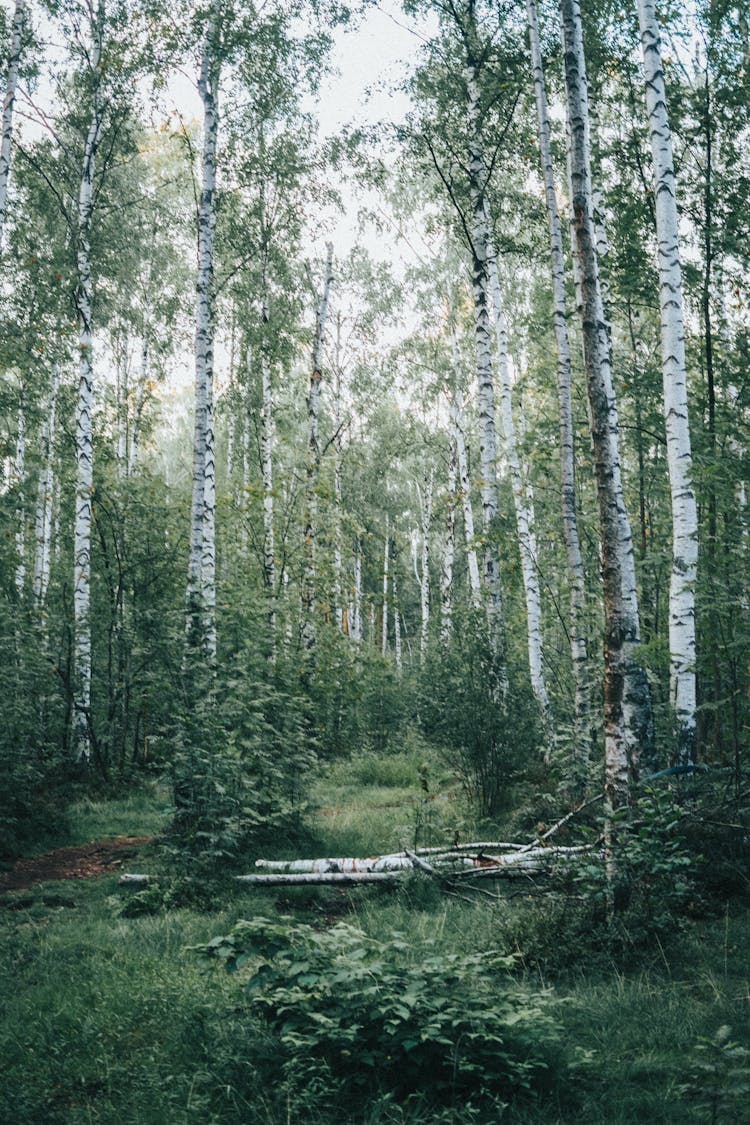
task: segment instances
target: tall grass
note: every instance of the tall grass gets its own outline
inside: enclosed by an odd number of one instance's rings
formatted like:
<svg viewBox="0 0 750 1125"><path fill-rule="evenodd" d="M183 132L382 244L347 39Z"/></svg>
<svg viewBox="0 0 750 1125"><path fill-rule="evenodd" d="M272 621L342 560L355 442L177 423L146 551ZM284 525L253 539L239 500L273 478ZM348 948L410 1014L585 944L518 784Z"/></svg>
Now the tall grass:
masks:
<svg viewBox="0 0 750 1125"><path fill-rule="evenodd" d="M121 916L128 892L118 889L116 875L93 879L54 884L0 898L0 1121L23 1125L182 1125L357 1124L333 1098L324 1073L302 1095L285 1087L278 1070L278 1046L248 1013L239 980L204 966L192 948L229 929L241 917L286 913L323 928L346 916L367 933L384 940L396 930L415 948L430 940L437 952L518 951L519 977L533 988L552 987L559 1003L567 1064L537 1103L517 1104L491 1117L518 1125L690 1123L710 1120L691 1072L698 1045L727 1023L734 1039L750 1045L749 913L741 903L724 915L684 923L682 930L635 951L630 968L623 970L603 951L596 959L573 948L568 915L577 905L551 909L546 891L528 899L517 884L470 903L445 896L433 885L415 877L402 886L229 891L212 913L177 908L142 917ZM441 778L426 795L419 778L392 757L384 764L337 765L317 786L319 813L313 829L320 854L369 854L410 843L425 805L443 807L432 796L451 791L449 778ZM166 795L158 790L113 802L80 801L73 811L73 836L80 840L123 834L149 835L163 824ZM424 1102L373 1101L359 1117L363 1124L492 1125L469 1105L439 1113ZM718 1097L718 1122L750 1120L729 1087ZM446 842L459 804L449 795L448 814L432 828ZM544 958L527 956L533 943L547 951ZM555 948L565 971L555 969Z"/></svg>

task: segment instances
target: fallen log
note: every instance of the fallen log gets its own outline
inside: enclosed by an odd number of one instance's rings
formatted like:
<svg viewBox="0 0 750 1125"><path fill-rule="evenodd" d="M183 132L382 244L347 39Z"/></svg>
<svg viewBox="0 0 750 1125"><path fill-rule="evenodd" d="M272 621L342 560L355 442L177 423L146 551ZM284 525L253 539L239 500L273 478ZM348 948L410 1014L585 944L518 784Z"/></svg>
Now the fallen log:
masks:
<svg viewBox="0 0 750 1125"><path fill-rule="evenodd" d="M248 885L271 886L318 884L318 885L335 884L355 884L374 883L398 879L402 876L402 871L380 872L367 871L349 872L302 872L290 873L254 874L233 876L233 881ZM122 885L143 885L153 882L158 882L159 876L155 875L131 873L123 873L118 881Z"/></svg>
<svg viewBox="0 0 750 1125"><path fill-rule="evenodd" d="M256 865L272 869L266 873L233 876L234 881L251 886L261 886L347 884L353 885L397 880L410 871L418 870L442 881L463 880L541 873L586 854L598 856L603 853L594 851L596 844L567 847L538 847L501 856L488 856L480 853L473 857L444 853L429 863L414 852L386 856L344 860L257 861ZM144 874L124 873L120 878L120 884L146 884L156 877ZM358 865L341 871L341 864ZM386 860L384 868L376 866Z"/></svg>
<svg viewBox="0 0 750 1125"><path fill-rule="evenodd" d="M272 886L289 885L324 884L358 884L373 883L397 880L401 878L403 871L389 871L312 872L247 875L234 876L235 881L248 885Z"/></svg>
<svg viewBox="0 0 750 1125"><path fill-rule="evenodd" d="M375 872L409 870L415 865L412 852L405 851L380 856L352 858L328 858L293 860L289 861L257 859L254 866L271 872L289 874L298 873ZM447 852L434 856L435 862L443 861L472 866L473 862L472 858Z"/></svg>

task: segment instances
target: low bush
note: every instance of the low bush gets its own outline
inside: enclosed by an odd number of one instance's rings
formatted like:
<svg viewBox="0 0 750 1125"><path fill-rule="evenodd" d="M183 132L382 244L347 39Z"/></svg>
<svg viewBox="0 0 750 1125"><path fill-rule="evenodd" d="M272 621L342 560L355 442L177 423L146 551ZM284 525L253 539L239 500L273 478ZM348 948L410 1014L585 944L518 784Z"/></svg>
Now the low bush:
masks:
<svg viewBox="0 0 750 1125"><path fill-rule="evenodd" d="M458 1100L509 1099L538 1090L556 1057L557 1027L548 993L524 990L510 976L516 958L495 952L467 954L438 952L430 942L416 948L397 932L383 942L344 922L322 933L286 918L279 921L258 918L238 923L229 935L214 938L204 953L223 962L229 970L250 969L247 985L252 1012L262 1017L270 1031L277 1037L286 1081L300 1089L326 1075L341 1096L371 1100L374 1094L426 1098L439 1107Z"/></svg>

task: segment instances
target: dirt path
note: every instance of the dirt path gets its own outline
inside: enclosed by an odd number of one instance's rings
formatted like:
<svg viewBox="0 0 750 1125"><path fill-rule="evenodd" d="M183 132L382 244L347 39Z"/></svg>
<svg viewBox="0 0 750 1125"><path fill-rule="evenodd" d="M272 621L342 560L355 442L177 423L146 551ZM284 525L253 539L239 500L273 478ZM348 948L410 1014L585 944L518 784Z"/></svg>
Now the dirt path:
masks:
<svg viewBox="0 0 750 1125"><path fill-rule="evenodd" d="M114 870L139 847L154 840L154 836L120 836L83 845L60 848L44 855L17 861L11 870L0 874L0 894L18 890L27 890L39 882L87 878Z"/></svg>

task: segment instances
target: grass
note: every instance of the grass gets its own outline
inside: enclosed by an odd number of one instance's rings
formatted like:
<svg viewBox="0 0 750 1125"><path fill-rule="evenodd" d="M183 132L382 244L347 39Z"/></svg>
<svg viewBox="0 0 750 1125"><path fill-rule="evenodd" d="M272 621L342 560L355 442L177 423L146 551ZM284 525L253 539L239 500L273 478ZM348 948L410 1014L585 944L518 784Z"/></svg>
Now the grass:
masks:
<svg viewBox="0 0 750 1125"><path fill-rule="evenodd" d="M429 939L440 950L514 949L546 925L550 947L568 940L564 915L522 895L468 903L444 897L434 886L416 878L398 887L302 888L228 893L212 913L180 908L143 917L121 917L129 895L111 875L83 881L51 884L0 899L0 1050L5 1080L0 1085L0 1120L27 1125L182 1125L274 1125L306 1119L311 1125L353 1122L349 1107L328 1104L324 1081L306 1090L304 1104L285 1100L283 1084L267 1082L273 1047L247 1012L237 979L204 966L192 948L229 929L241 917L287 913L322 927L345 917L378 938L400 930L414 947ZM748 910L740 903L722 915L686 923L682 930L643 947L627 971L603 954L594 960L573 950L560 974L542 960L527 959L518 971L530 988L551 987L558 1001L568 1065L536 1103L513 1107L506 1119L515 1125L693 1123L712 1121L702 1086L717 1086L716 1122L750 1122L747 1100L738 1095L729 1068L713 1077L694 1077L698 1046L727 1024L736 1041L750 1045L750 984L748 980ZM318 784L315 797L320 810L315 827L322 854L366 854L414 842L446 842L457 819L466 816L445 777L434 783L432 794L450 793L448 801L427 800L418 776L407 777L405 765L363 763L351 771L339 763ZM165 794L156 789L112 802L78 801L70 817L70 843L122 834L149 835L164 822ZM453 1122L459 1125L489 1121L466 1106L439 1116L417 1105L402 1107L383 1103L365 1110L362 1124Z"/></svg>
<svg viewBox="0 0 750 1125"><path fill-rule="evenodd" d="M87 797L75 801L69 808L66 843L74 845L115 836L126 835L139 836L156 835L164 829L168 818L171 799L167 787L157 782L125 796L109 800L105 802Z"/></svg>

